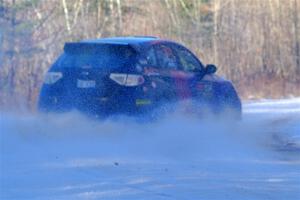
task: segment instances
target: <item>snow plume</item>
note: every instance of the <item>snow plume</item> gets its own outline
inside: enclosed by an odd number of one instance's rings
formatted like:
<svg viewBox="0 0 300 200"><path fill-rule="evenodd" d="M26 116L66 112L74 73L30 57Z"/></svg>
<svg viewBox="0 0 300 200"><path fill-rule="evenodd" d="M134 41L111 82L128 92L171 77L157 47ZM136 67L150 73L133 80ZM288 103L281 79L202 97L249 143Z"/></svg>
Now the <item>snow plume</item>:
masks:
<svg viewBox="0 0 300 200"><path fill-rule="evenodd" d="M300 163L299 154L300 112L293 112L300 108L300 99L276 102L270 101L245 103L243 120L239 122L212 119L206 120L201 120L185 114L172 114L160 121L148 123L140 123L128 118L113 120L109 119L104 121L91 120L75 112L57 115L27 114L18 115L9 113L2 113L0 120L0 148L1 152L0 165L0 199L18 198L45 199L49 195L55 199L169 199L193 199L197 198L214 199L221 199L225 195L232 199L262 199L275 197L279 199L295 199L300 196L299 182L300 178ZM273 194L272 190L277 190L277 195Z"/></svg>
<svg viewBox="0 0 300 200"><path fill-rule="evenodd" d="M252 124L214 120L203 121L183 115L171 115L159 122L142 123L138 123L134 120L129 118L121 118L116 121L109 120L103 121L91 120L77 113L68 113L59 115L27 115L17 116L8 114L1 119L3 133L1 134L3 144L1 146L3 150L9 150L18 154L27 152L21 150L23 147L29 150L28 153L33 154L41 154L41 157L47 159L46 153L51 153L58 156L62 155L68 157L91 157L104 156L109 158L122 159L156 159L172 161L202 161L206 159L212 160L217 159L231 159L244 156L249 153L255 155L257 148L262 148L261 143L265 136L259 134Z"/></svg>

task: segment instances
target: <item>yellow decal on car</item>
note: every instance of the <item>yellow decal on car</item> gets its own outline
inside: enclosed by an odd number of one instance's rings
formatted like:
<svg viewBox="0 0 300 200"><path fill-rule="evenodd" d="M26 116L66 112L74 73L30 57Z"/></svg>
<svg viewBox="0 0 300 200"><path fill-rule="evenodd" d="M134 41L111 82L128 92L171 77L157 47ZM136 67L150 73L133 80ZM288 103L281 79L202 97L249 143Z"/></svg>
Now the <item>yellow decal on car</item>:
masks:
<svg viewBox="0 0 300 200"><path fill-rule="evenodd" d="M136 99L136 105L140 106L141 105L147 105L152 104L152 101L148 99Z"/></svg>

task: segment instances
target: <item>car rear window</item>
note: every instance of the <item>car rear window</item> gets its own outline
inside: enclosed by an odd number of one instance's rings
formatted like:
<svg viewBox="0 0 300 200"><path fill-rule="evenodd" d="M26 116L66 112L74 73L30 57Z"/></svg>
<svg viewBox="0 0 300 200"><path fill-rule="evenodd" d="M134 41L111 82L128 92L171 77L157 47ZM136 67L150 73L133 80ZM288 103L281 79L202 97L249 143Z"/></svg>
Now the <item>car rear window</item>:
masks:
<svg viewBox="0 0 300 200"><path fill-rule="evenodd" d="M118 45L110 44L112 45L104 44L90 44L72 43L70 44L66 44L64 49L64 53L60 57L55 64L58 68L62 67L81 68L87 67L96 68L112 68L127 67L132 65L135 59L136 55L134 49L127 45Z"/></svg>

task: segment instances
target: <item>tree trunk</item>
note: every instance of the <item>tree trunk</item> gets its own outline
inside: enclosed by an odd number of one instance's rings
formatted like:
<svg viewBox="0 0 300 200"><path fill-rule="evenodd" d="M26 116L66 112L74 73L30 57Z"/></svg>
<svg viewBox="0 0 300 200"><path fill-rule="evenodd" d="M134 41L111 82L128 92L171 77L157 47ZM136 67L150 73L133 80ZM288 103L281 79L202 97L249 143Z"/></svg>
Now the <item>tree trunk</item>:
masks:
<svg viewBox="0 0 300 200"><path fill-rule="evenodd" d="M299 16L298 16L300 11L298 6L300 6L298 2L298 0L294 0L294 23L295 29L294 27L295 33L295 50L297 73L299 76L300 72L300 41L300 37L299 35L300 33L299 28L300 30L299 23Z"/></svg>
<svg viewBox="0 0 300 200"><path fill-rule="evenodd" d="M219 29L218 25L219 21L218 21L220 9L220 0L214 0L214 25L213 42L213 47L214 59L214 63L218 64L218 34L218 30L219 32L218 27Z"/></svg>
<svg viewBox="0 0 300 200"><path fill-rule="evenodd" d="M11 68L8 75L9 87L9 93L12 97L15 93L15 85L16 67L15 49L16 37L16 1L14 0L12 0L11 11L10 23L11 27L11 32L9 38L9 60L11 67Z"/></svg>
<svg viewBox="0 0 300 200"><path fill-rule="evenodd" d="M66 2L66 0L62 0L62 3L65 17L66 27L69 34L71 34L71 30L70 21L69 14Z"/></svg>

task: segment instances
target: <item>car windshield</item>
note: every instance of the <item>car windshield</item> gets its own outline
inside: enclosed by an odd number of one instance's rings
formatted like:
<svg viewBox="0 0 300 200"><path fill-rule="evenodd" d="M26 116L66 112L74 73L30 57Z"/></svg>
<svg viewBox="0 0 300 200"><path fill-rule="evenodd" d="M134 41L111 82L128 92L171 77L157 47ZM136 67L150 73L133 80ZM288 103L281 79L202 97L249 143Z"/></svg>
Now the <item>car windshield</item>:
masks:
<svg viewBox="0 0 300 200"><path fill-rule="evenodd" d="M65 51L63 55L59 58L55 64L58 67L72 67L79 68L83 67L100 68L113 68L124 67L132 64L135 57L135 51L131 47L124 45L93 45L85 44L83 45L74 43L65 47Z"/></svg>

